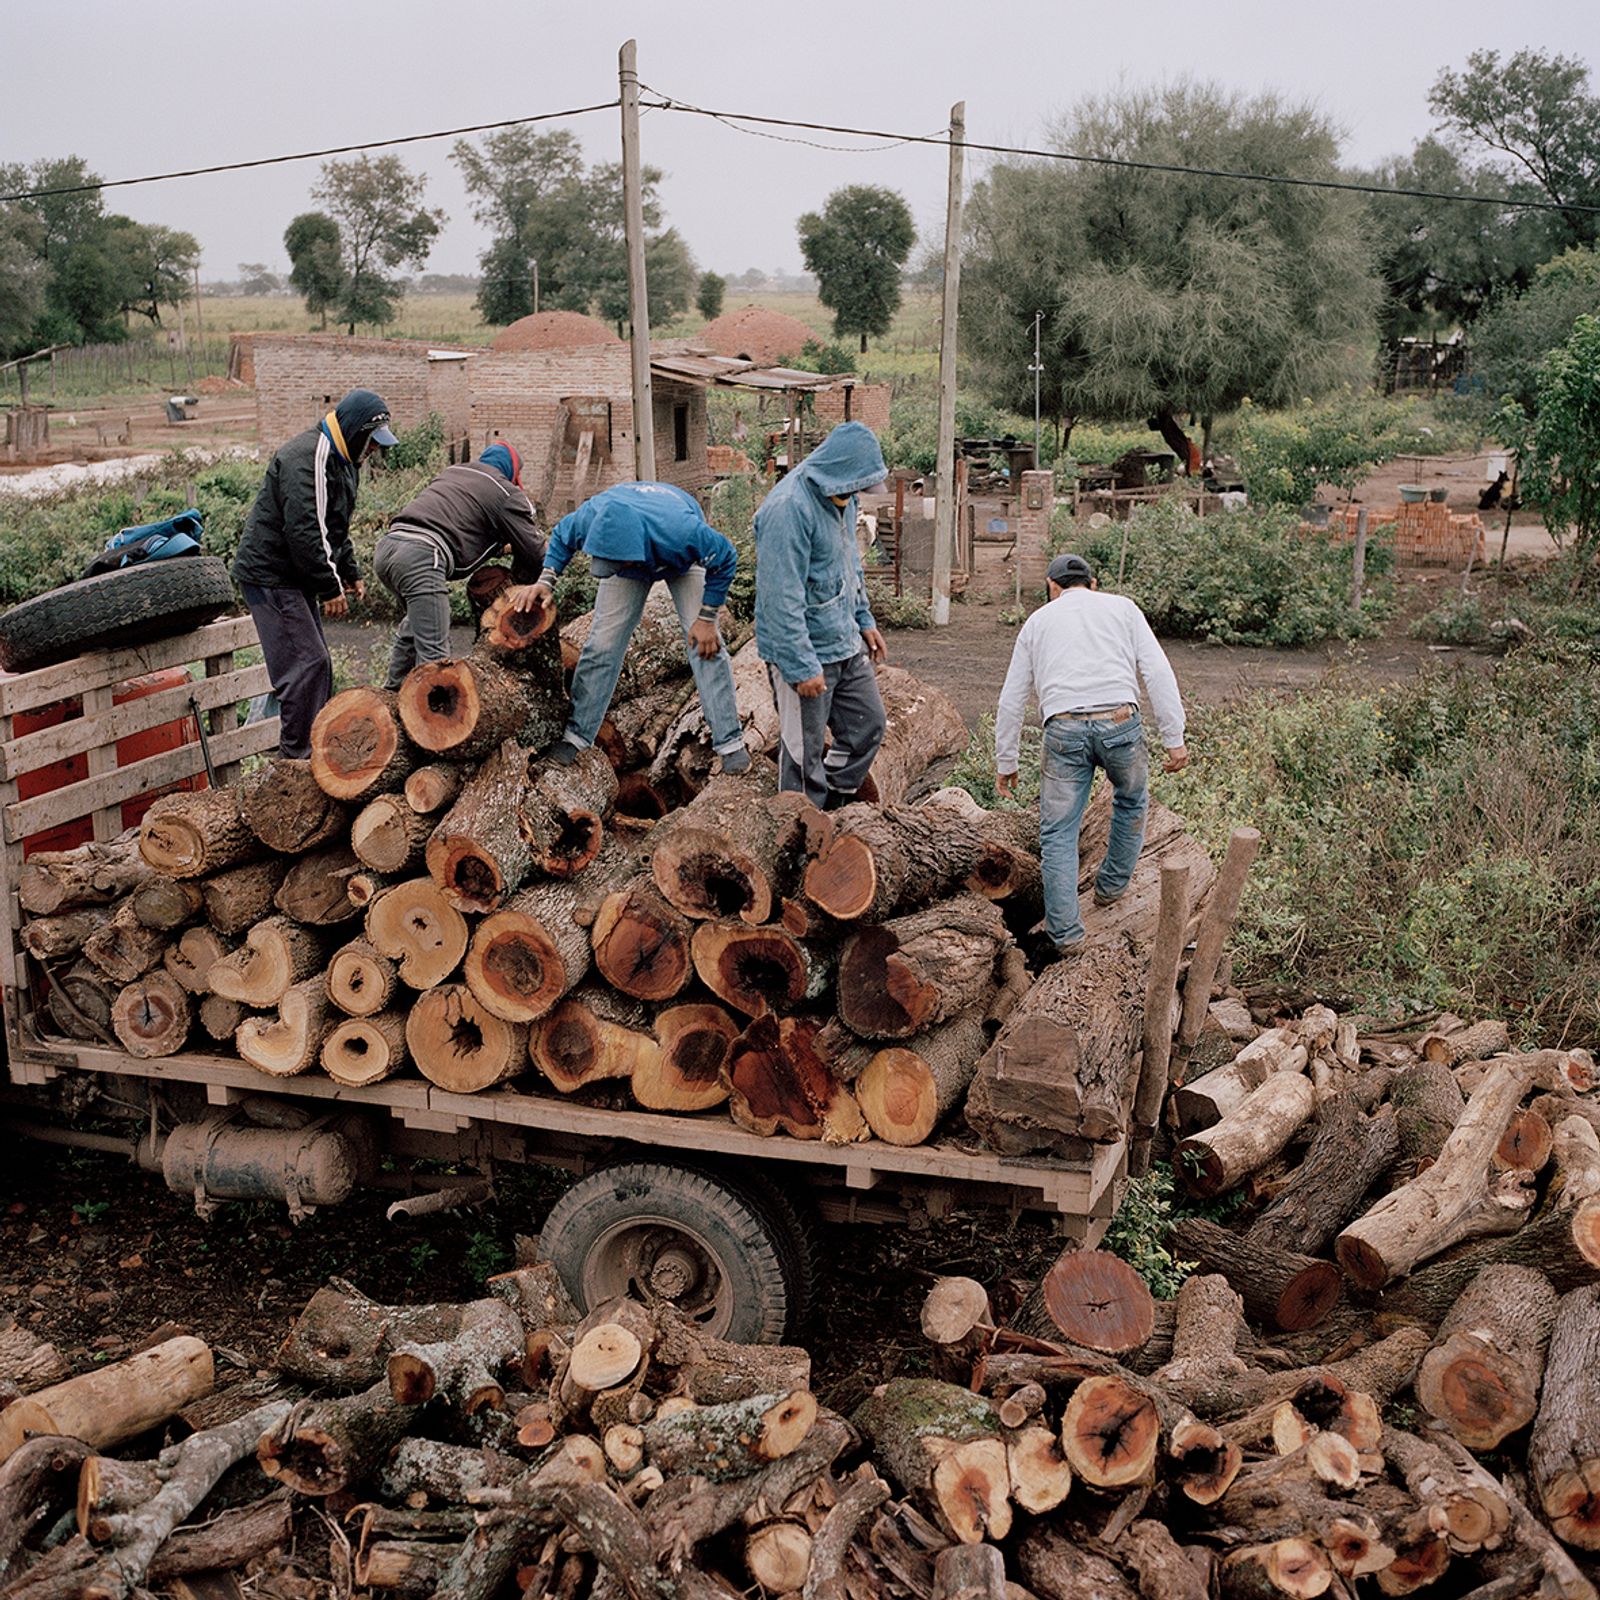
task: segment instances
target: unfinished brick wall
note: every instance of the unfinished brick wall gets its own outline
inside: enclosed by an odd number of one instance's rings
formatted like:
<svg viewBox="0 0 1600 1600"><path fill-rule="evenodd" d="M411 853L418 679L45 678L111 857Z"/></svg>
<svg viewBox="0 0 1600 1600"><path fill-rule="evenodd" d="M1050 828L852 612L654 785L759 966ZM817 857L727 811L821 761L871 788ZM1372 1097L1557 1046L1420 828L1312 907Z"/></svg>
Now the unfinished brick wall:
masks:
<svg viewBox="0 0 1600 1600"><path fill-rule="evenodd" d="M890 418L891 386L887 384L858 383L852 387L850 402L850 420L862 422L880 435L888 430ZM815 413L819 423L829 426L845 421L845 390L841 388L817 391L814 396Z"/></svg>
<svg viewBox="0 0 1600 1600"><path fill-rule="evenodd" d="M1368 509L1368 538L1374 538L1382 528L1391 537L1397 563L1406 566L1440 566L1464 569L1469 561L1482 561L1485 555L1483 522L1477 513L1452 513L1446 504L1432 502ZM1360 509L1349 505L1336 511L1330 522L1330 535L1340 543L1353 542Z"/></svg>
<svg viewBox="0 0 1600 1600"><path fill-rule="evenodd" d="M693 385L680 384L656 378L652 384L657 479L695 493L711 482L713 477L708 458L708 413L705 390Z"/></svg>
<svg viewBox="0 0 1600 1600"><path fill-rule="evenodd" d="M1049 469L1024 470L1020 478L1019 493L1012 509L1019 551L1030 554L1043 551L1048 538L1053 510L1053 474Z"/></svg>

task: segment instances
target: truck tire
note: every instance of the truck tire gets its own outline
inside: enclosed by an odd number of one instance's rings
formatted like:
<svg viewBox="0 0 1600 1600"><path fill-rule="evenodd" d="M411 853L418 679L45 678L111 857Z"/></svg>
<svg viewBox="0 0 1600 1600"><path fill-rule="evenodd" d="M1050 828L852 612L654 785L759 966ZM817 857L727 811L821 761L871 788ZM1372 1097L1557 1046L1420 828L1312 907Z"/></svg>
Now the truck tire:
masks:
<svg viewBox="0 0 1600 1600"><path fill-rule="evenodd" d="M16 673L59 662L90 649L108 649L144 643L189 631L234 608L236 599L226 563L217 557L191 556L148 562L72 583L16 605L0 616L0 667Z"/></svg>
<svg viewBox="0 0 1600 1600"><path fill-rule="evenodd" d="M742 1343L778 1343L786 1336L805 1295L795 1276L809 1264L798 1226L791 1232L777 1208L741 1184L697 1170L661 1162L640 1161L606 1168L581 1179L554 1205L540 1234L540 1254L557 1268L579 1307L586 1311L617 1295L673 1303L713 1335Z"/></svg>

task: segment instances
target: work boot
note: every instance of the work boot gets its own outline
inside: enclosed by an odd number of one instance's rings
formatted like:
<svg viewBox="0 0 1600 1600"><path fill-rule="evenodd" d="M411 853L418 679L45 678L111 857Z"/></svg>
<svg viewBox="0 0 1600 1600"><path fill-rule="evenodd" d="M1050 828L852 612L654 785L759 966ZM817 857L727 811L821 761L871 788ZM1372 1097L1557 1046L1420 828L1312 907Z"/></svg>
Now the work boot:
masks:
<svg viewBox="0 0 1600 1600"><path fill-rule="evenodd" d="M857 801L858 797L858 791L852 791L830 790L827 798L822 809L826 812L833 812Z"/></svg>
<svg viewBox="0 0 1600 1600"><path fill-rule="evenodd" d="M738 775L749 771L751 766L751 757L747 748L742 747L723 755L720 759L720 770L723 775Z"/></svg>
<svg viewBox="0 0 1600 1600"><path fill-rule="evenodd" d="M539 753L538 760L567 768L574 764L581 752L577 746L564 738L559 740Z"/></svg>
<svg viewBox="0 0 1600 1600"><path fill-rule="evenodd" d="M1107 907L1118 902L1127 893L1127 886L1113 893L1103 892L1097 884L1093 891L1093 904L1098 907Z"/></svg>

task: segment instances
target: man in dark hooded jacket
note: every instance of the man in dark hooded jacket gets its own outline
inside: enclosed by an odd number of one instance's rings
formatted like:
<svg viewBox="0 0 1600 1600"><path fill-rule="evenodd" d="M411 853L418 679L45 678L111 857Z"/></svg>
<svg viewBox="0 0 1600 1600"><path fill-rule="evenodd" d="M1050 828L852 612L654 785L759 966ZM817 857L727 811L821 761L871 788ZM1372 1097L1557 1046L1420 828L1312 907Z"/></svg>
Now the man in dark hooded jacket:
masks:
<svg viewBox="0 0 1600 1600"><path fill-rule="evenodd" d="M884 479L886 469L876 437L863 423L849 422L835 428L817 449L775 487L756 514L755 635L760 657L767 663L780 717L779 790L802 792L815 804L832 810L854 799L885 736L885 714L872 664L888 656L870 607L856 534L856 494Z"/></svg>
<svg viewBox="0 0 1600 1600"><path fill-rule="evenodd" d="M280 754L291 759L309 757L311 722L333 693L332 661L322 629L321 616L342 617L348 614L348 591L361 600L365 592L349 533L361 462L371 450L396 444L386 403L373 390L355 389L315 427L287 441L274 456L242 534L231 570L254 620L280 710Z"/></svg>
<svg viewBox="0 0 1600 1600"><path fill-rule="evenodd" d="M448 580L468 576L509 545L512 553L511 580L527 585L540 574L545 549L530 500L521 487L521 458L512 446L503 442L488 447L476 462L448 466L416 498L393 517L374 554L374 572L401 602L406 615L395 635L385 687L397 690L412 667L450 657Z"/></svg>

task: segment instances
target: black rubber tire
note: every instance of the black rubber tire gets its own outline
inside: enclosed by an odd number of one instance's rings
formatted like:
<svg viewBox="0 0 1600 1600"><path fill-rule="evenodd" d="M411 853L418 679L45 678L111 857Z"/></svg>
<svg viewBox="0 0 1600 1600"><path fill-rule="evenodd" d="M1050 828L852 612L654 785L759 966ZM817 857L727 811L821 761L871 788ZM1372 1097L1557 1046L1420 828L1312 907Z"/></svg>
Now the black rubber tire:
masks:
<svg viewBox="0 0 1600 1600"><path fill-rule="evenodd" d="M808 1326L816 1305L815 1291L821 1258L819 1235L820 1219L809 1202L798 1202L776 1184L751 1169L741 1168L735 1177L715 1173L715 1180L739 1189L749 1203L764 1215L777 1246L789 1294L789 1311L786 1337L797 1341Z"/></svg>
<svg viewBox="0 0 1600 1600"><path fill-rule="evenodd" d="M17 673L65 660L91 649L108 649L144 643L187 632L235 608L237 601L226 563L218 557L190 556L153 561L76 582L18 604L0 615L0 667Z"/></svg>
<svg viewBox="0 0 1600 1600"><path fill-rule="evenodd" d="M578 1181L553 1207L540 1234L540 1255L554 1264L581 1310L588 1311L584 1272L589 1257L610 1231L634 1219L656 1218L694 1232L713 1255L729 1289L732 1317L720 1336L739 1343L781 1343L789 1327L792 1300L785 1260L794 1247L767 1207L753 1200L744 1187L696 1170L660 1162L631 1162L599 1170Z"/></svg>

